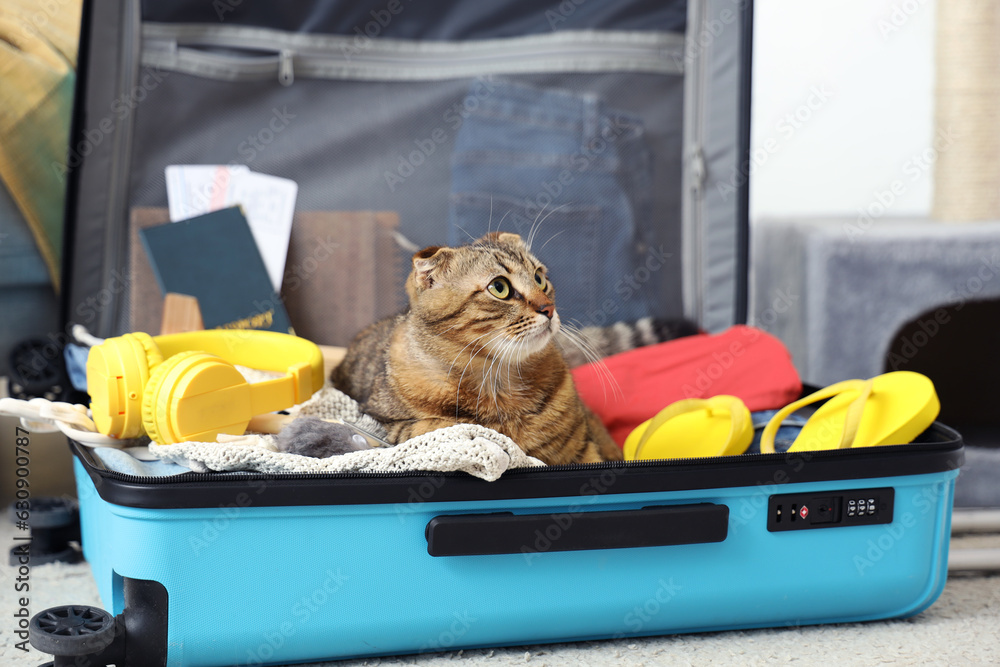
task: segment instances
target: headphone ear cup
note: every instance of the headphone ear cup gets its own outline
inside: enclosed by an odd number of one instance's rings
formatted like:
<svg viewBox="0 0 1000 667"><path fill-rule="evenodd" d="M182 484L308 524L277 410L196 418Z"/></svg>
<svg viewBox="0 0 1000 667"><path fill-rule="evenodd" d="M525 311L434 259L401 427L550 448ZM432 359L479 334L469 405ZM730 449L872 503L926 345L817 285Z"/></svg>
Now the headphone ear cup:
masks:
<svg viewBox="0 0 1000 667"><path fill-rule="evenodd" d="M141 331L106 340L90 350L87 363L87 376L88 390L91 395L91 410L98 432L118 438L129 439L143 435L141 404L150 374L163 360L162 354L151 336Z"/></svg>
<svg viewBox="0 0 1000 667"><path fill-rule="evenodd" d="M249 384L233 365L218 357L204 352L190 351L173 355L158 366L150 377L143 394L142 409L142 421L146 432L152 440L160 444L169 444L193 440L202 441L214 441L219 433L243 434L252 416Z"/></svg>
<svg viewBox="0 0 1000 667"><path fill-rule="evenodd" d="M152 336L144 332L135 332L122 337L129 337L138 342L142 347L145 354L148 372L151 373L163 362L163 356Z"/></svg>
<svg viewBox="0 0 1000 667"><path fill-rule="evenodd" d="M156 412L157 408L157 400L162 386L169 373L174 370L176 366L192 356L200 354L196 351L186 351L174 355L163 362L154 370L146 384L141 407L142 423L145 433L154 441L165 445L158 424Z"/></svg>

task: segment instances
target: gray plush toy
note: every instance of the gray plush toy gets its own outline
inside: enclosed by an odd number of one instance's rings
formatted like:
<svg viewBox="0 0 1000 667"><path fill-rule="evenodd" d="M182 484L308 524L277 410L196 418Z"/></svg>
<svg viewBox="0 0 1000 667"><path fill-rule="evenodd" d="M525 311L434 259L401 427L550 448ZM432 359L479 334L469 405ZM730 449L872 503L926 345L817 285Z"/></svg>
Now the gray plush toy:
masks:
<svg viewBox="0 0 1000 667"><path fill-rule="evenodd" d="M319 458L323 458L371 448L368 440L355 429L345 423L328 421L313 417L300 417L289 422L277 435L277 445L280 451Z"/></svg>

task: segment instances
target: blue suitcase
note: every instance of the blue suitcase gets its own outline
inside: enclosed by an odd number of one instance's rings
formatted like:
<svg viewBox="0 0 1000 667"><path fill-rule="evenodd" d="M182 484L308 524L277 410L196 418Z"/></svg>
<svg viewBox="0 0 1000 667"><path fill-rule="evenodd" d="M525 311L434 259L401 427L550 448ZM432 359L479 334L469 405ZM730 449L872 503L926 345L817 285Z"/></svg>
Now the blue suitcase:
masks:
<svg viewBox="0 0 1000 667"><path fill-rule="evenodd" d="M130 665L231 665L282 664L320 659L756 627L860 621L914 615L931 605L945 587L953 490L963 450L959 436L937 423L914 444L854 450L710 459L596 464L510 471L493 483L460 473L429 475L383 473L284 476L188 473L173 479L138 478L104 470L91 451L74 444L84 550L106 605L127 629L116 650L128 651Z"/></svg>
<svg viewBox="0 0 1000 667"><path fill-rule="evenodd" d="M544 214L552 272L578 278L560 287L559 311L588 325L646 316L686 316L712 332L748 320L747 235L751 3L722 0L529 3L407 2L295 3L93 0L85 6L67 209L64 320L103 336L158 328L159 298L136 239L146 215L165 206L164 167L171 164L237 164L297 180L299 197L282 296L298 333L320 343L345 345L354 329L401 306L399 259L417 247L456 241L497 227L524 232ZM953 489L963 452L959 435L937 423L913 443L869 449L517 469L490 483L462 474L271 475L247 473L136 477L106 469L92 450L73 443L84 549L109 615L86 609L85 650L110 663L135 665L250 665L584 639L867 620L916 614L934 602L945 584ZM340 225L346 255L320 262L326 225ZM316 317L305 305L337 301L331 284L369 291ZM395 211L399 217L319 218L316 211ZM362 311L347 331L330 327ZM326 282L344 264L355 273Z"/></svg>

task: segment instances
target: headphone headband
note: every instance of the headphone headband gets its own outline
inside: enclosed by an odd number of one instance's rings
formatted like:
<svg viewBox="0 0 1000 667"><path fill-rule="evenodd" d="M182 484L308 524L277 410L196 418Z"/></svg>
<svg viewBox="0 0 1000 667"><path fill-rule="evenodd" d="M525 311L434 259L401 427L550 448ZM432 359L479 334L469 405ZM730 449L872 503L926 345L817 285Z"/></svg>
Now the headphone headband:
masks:
<svg viewBox="0 0 1000 667"><path fill-rule="evenodd" d="M140 332L110 339L90 350L87 365L87 379L94 422L100 432L117 438L133 438L146 433L162 444L190 439L214 439L216 433L242 433L252 415L284 409L304 401L324 385L324 364L321 351L314 343L290 334L253 330L209 330L152 337ZM249 384L232 365L281 373L282 377Z"/></svg>
<svg viewBox="0 0 1000 667"><path fill-rule="evenodd" d="M296 402L301 402L323 387L324 379L324 361L319 347L310 341L296 336L273 331L212 329L203 331L178 333L152 337L164 358L189 350L198 350L217 356L233 364L256 369L290 374L297 379Z"/></svg>

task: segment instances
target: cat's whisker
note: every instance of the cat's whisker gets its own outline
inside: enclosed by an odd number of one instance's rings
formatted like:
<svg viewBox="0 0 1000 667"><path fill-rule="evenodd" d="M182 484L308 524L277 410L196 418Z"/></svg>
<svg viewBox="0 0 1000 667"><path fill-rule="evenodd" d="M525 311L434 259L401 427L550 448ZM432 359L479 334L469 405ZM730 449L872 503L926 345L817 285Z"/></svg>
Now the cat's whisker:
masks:
<svg viewBox="0 0 1000 667"><path fill-rule="evenodd" d="M487 233L491 233L491 227L493 208L493 196L491 192L490 197L490 208L487 226Z"/></svg>
<svg viewBox="0 0 1000 667"><path fill-rule="evenodd" d="M503 362L511 343L510 338L504 341L498 354L491 365L490 369L491 373L495 367L496 371L491 382L491 392L495 408L499 414L500 410L499 394L502 387L502 381L501 383Z"/></svg>
<svg viewBox="0 0 1000 667"><path fill-rule="evenodd" d="M607 392L608 380L610 380L613 387L617 387L617 383L611 375L602 361L586 347L582 341L577 339L575 332L564 329L563 332L565 340L579 348L582 354L594 365L602 390L604 401L607 402Z"/></svg>
<svg viewBox="0 0 1000 667"><path fill-rule="evenodd" d="M585 338L575 325L568 323L564 323L562 329L564 339L576 346L586 358L592 362L597 376L600 380L605 401L607 400L607 388L610 384L613 397L617 400L624 400L624 393L617 381L601 357Z"/></svg>
<svg viewBox="0 0 1000 667"><path fill-rule="evenodd" d="M446 334L456 328L461 326L468 325L468 322L460 322L437 334L442 337Z"/></svg>
<svg viewBox="0 0 1000 667"><path fill-rule="evenodd" d="M579 329L572 324L564 324L562 330L565 337L568 341L573 343L590 362L597 363L602 368L607 370L602 357Z"/></svg>
<svg viewBox="0 0 1000 667"><path fill-rule="evenodd" d="M526 247L530 253L532 250L532 244L536 233L543 220L549 216L547 214L543 219L543 215L549 204L545 204L536 216L529 231L526 243Z"/></svg>
<svg viewBox="0 0 1000 667"><path fill-rule="evenodd" d="M523 341L519 338L511 340L504 358L504 364L506 365L507 383L507 387L508 391L513 391L514 386L511 380L510 375L511 367L516 364L519 364L519 350ZM501 374L504 368L501 367Z"/></svg>
<svg viewBox="0 0 1000 667"><path fill-rule="evenodd" d="M548 205L549 204L545 204L539 211L536 217L533 221L528 233L525 243L528 252L531 252L531 245L533 240L534 234L535 229L538 222Z"/></svg>
<svg viewBox="0 0 1000 667"><path fill-rule="evenodd" d="M564 355L579 360L599 360L590 344L601 344L602 336L570 327L559 337L560 317L554 313L547 319L533 305L553 298L538 259L530 254L521 235L499 232L508 217L517 218L516 229L523 230L525 221L516 208L500 203L507 210L493 227L494 198L492 194L487 225L489 241L451 248L432 246L415 252L406 291L410 301L408 312L383 320L365 330L353 342L331 376L334 386L358 400L363 412L385 415L388 439L395 444L450 423L477 423L509 436L523 451L547 464L582 463L622 459L621 451L595 416L581 400L554 343L562 342ZM532 242L557 209L550 200L526 229ZM606 368L597 368L607 397L609 383L617 385ZM635 329L645 335L649 324ZM472 239L468 230L455 226Z"/></svg>
<svg viewBox="0 0 1000 667"><path fill-rule="evenodd" d="M517 369L519 380L522 386L523 386L524 382L524 380L523 376L521 372L521 366L520 362L519 362L517 366ZM518 357L520 361L520 352L520 350L519 349L519 353Z"/></svg>
<svg viewBox="0 0 1000 667"><path fill-rule="evenodd" d="M515 350L518 339L509 337L503 343L490 366L484 378L484 381L480 388L480 396L485 384L491 373L494 374L490 382L492 395L495 407L498 413L502 411L499 400L501 390L503 389L503 366L507 365L509 374L509 366L512 359L512 354ZM510 388L510 383L508 378L508 388ZM479 402L477 398L477 407Z"/></svg>
<svg viewBox="0 0 1000 667"><path fill-rule="evenodd" d="M520 364L522 360L521 351L524 343L523 339L519 338L512 341L512 345L510 347L510 352L507 361L507 379L508 387L514 387L513 383L511 379L511 367L516 366L519 372L520 368Z"/></svg>
<svg viewBox="0 0 1000 667"><path fill-rule="evenodd" d="M510 214L511 210L509 208L508 210L502 217L499 223L498 224L497 231L499 232L506 217Z"/></svg>
<svg viewBox="0 0 1000 667"><path fill-rule="evenodd" d="M529 236L526 245L530 253L534 239L534 238L544 221L553 214L566 207L569 204L564 204L555 208L539 220L536 216L536 224L533 224L532 228L529 232ZM539 217L544 210L544 206L541 212L540 210Z"/></svg>
<svg viewBox="0 0 1000 667"><path fill-rule="evenodd" d="M507 363L507 379L508 387L513 387L510 375L511 367L519 358L519 353L523 340L518 338L511 347L511 356Z"/></svg>
<svg viewBox="0 0 1000 667"><path fill-rule="evenodd" d="M459 412L460 398L461 385L464 378L465 374L469 367L478 355L481 350L477 350L470 358L466 364L461 375L457 386L456 393L456 418ZM503 335L504 331L501 329L497 334L483 345L482 349L484 349L498 337ZM490 333L495 333L493 331L486 333L474 340L478 340L484 337ZM477 397L477 413L478 409L479 402ZM469 347L466 344L465 348ZM458 354L461 355L461 352Z"/></svg>
<svg viewBox="0 0 1000 667"><path fill-rule="evenodd" d="M479 415L479 409L480 403L482 396L483 389L487 380L489 376L489 366L481 377L479 389L477 395L476 407L475 412Z"/></svg>
<svg viewBox="0 0 1000 667"><path fill-rule="evenodd" d="M540 250L540 251L545 249L543 248L550 242L561 234L567 230L563 229L565 230L561 230L552 236L545 242Z"/></svg>
<svg viewBox="0 0 1000 667"><path fill-rule="evenodd" d="M468 232L465 228L460 225L455 224L457 229L458 229L467 235L473 242L477 240L472 234Z"/></svg>
<svg viewBox="0 0 1000 667"><path fill-rule="evenodd" d="M511 342L509 338L502 342L499 350L495 353L491 362L484 375L480 386L479 395L477 398L477 409L478 411L479 400L482 395L482 391L494 370L497 371L490 382L491 392L493 395L495 406L499 411L499 404L497 400L498 388L497 380L499 376L503 358Z"/></svg>
<svg viewBox="0 0 1000 667"><path fill-rule="evenodd" d="M463 347L452 361L447 375L450 376L455 364L464 351L470 346L474 344L481 339L488 335L495 332L491 330L479 336L468 343ZM472 359L474 359L476 355L473 355Z"/></svg>

